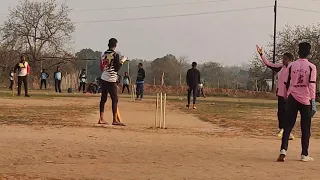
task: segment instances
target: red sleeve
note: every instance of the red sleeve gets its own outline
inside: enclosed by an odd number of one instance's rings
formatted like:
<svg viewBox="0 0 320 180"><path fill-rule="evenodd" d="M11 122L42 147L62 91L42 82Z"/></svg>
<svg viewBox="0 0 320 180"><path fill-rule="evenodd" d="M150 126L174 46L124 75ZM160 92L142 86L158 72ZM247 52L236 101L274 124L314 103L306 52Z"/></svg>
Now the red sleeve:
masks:
<svg viewBox="0 0 320 180"><path fill-rule="evenodd" d="M27 75L31 74L30 73L30 65L28 63L27 68Z"/></svg>
<svg viewBox="0 0 320 180"><path fill-rule="evenodd" d="M100 70L103 71L104 69L103 61L101 57L100 64Z"/></svg>

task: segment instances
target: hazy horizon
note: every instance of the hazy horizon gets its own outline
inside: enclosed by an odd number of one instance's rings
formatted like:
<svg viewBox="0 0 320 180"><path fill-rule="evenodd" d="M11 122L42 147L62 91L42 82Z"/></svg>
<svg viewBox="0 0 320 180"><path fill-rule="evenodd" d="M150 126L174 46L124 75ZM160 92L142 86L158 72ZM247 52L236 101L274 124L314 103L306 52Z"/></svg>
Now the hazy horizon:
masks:
<svg viewBox="0 0 320 180"><path fill-rule="evenodd" d="M79 0L67 0L67 5L75 11L71 12L70 16L76 24L76 30L73 35L75 44L73 45L74 53L84 48L89 48L99 51L104 51L107 47L107 42L110 37L116 37L119 41L119 45L118 49L122 54L127 56L131 59L137 58L148 60L153 60L158 57L162 57L167 54L173 54L177 56L188 56L190 61L204 62L209 61L218 62L224 65L241 65L241 63L248 63L254 54L256 44L265 45L271 41L270 36L273 32L273 8L274 0L234 0L226 0L217 2L193 4L174 6L167 6L147 8L124 9L100 11L78 11L88 9L101 9L168 4L194 2L196 1L168 0L134 0L136 1L122 0L113 1L107 0L93 0L89 1ZM312 12L308 12L282 8L278 8L278 30L281 30L286 24L291 26L298 25L310 25L318 23L317 19L320 17L320 13ZM320 1L308 0L301 1L297 0L278 0L279 6L297 8L311 10L320 11ZM134 21L122 21L91 23L78 23L86 21L95 21L114 20L136 18L153 17L210 12L215 12L217 11L229 11L229 12L170 18L136 20ZM14 8L18 4L19 0L1 0L0 14L8 14L8 7ZM230 12L230 10L249 8L255 8L257 7L266 7L264 8L244 11ZM2 25L7 16L0 16L0 22Z"/></svg>

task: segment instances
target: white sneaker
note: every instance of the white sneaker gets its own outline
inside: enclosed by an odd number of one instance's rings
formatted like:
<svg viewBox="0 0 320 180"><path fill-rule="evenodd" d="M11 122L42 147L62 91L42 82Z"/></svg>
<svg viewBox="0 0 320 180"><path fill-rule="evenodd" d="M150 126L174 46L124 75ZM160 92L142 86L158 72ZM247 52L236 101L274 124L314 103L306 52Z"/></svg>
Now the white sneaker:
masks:
<svg viewBox="0 0 320 180"><path fill-rule="evenodd" d="M286 157L286 150L284 149L280 151L280 154L277 160L279 162L284 162Z"/></svg>
<svg viewBox="0 0 320 180"><path fill-rule="evenodd" d="M314 159L313 158L309 156L301 155L301 161L305 162L314 161Z"/></svg>

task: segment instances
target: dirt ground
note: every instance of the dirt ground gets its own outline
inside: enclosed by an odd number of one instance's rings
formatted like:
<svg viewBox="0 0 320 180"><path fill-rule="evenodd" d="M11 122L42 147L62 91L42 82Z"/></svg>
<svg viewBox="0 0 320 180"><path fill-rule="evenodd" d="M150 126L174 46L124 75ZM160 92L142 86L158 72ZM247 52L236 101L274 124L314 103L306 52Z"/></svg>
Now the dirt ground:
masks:
<svg viewBox="0 0 320 180"><path fill-rule="evenodd" d="M98 109L80 116L75 115L62 119L68 121L74 121L78 126L69 125L65 126L34 124L19 124L1 123L0 128L0 179L100 179L123 180L181 180L185 179L200 180L275 180L279 179L302 180L318 180L320 175L320 140L312 139L310 153L316 160L315 162L305 163L298 161L300 156L300 139L291 142L287 162L283 163L275 162L278 154L280 141L273 137L257 137L233 136L238 130L234 128L222 128L210 123L204 122L189 114L178 111L175 104L168 102L167 111L167 130L160 130L154 129L154 105L148 100L136 102L131 102L127 99L120 99L120 109L123 120L128 126L124 127L111 127L103 128L94 126L98 118ZM69 106L98 106L99 100L96 96L86 98L71 98L31 99L27 101L23 98L19 99L0 99L1 107L27 107L47 106L51 108ZM110 105L108 102L106 119L111 122ZM50 121L52 116L48 116L44 121ZM35 109L33 117L39 112ZM6 116L4 108L2 113Z"/></svg>

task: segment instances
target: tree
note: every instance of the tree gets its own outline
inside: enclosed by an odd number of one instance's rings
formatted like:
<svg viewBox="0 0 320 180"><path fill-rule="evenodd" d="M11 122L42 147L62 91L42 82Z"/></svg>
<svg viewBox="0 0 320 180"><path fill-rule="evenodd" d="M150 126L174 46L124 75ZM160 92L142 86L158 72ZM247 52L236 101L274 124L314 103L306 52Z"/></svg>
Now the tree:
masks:
<svg viewBox="0 0 320 180"><path fill-rule="evenodd" d="M259 90L265 89L267 85L266 83L266 79L268 79L272 77L271 72L273 72L269 69L261 62L260 57L259 58L256 54L255 56L251 62L249 72L250 82L249 80L248 86L247 88L249 89L258 91ZM269 56L267 55L266 55L267 57Z"/></svg>
<svg viewBox="0 0 320 180"><path fill-rule="evenodd" d="M179 84L179 74L180 66L178 61L174 55L170 54L169 54L165 56L164 57L155 59L151 64L150 70L151 70L153 78L155 78L156 82L156 84L161 84L161 78L164 72L165 76L164 77L164 84L173 86Z"/></svg>
<svg viewBox="0 0 320 180"><path fill-rule="evenodd" d="M309 42L312 47L311 55L309 59L312 62L319 68L320 66L320 25L304 26L285 26L281 31L277 32L276 51L276 61L281 62L283 54L287 52L292 53L298 59L298 44L301 42ZM256 68L260 69L254 65L256 64L251 64L251 70L250 77L254 77L259 79L260 83L267 78L261 75L257 75L258 71L254 69ZM265 54L268 55L272 54L273 43L269 43L268 47L265 51ZM264 75L269 77L268 73L263 72Z"/></svg>
<svg viewBox="0 0 320 180"><path fill-rule="evenodd" d="M17 7L10 9L8 18L0 30L2 38L2 44L9 50L24 51L29 54L30 58L29 57L30 64L32 64L34 70L40 61L40 68L36 69L42 69L42 57L44 54L49 55L62 56L66 54L67 50L66 46L71 40L71 34L74 32L75 28L74 24L69 17L70 10L65 3L58 5L55 0L35 1L23 0Z"/></svg>
<svg viewBox="0 0 320 180"><path fill-rule="evenodd" d="M201 77L205 80L206 84L208 84L214 87L220 88L220 80L222 73L222 67L219 63L213 62L207 62L203 64L201 68Z"/></svg>
<svg viewBox="0 0 320 180"><path fill-rule="evenodd" d="M185 76L182 75L185 74L185 73L187 69L187 62L189 61L187 56L181 56L177 58L177 60L179 64L179 85L181 86L183 81L184 83L185 81Z"/></svg>
<svg viewBox="0 0 320 180"><path fill-rule="evenodd" d="M81 69L87 69L88 79L90 81L94 81L95 79L96 78L101 76L100 64L100 60L102 52L98 51L94 51L91 49L82 49L82 50L78 52L75 54L76 60L76 66L78 71L80 72Z"/></svg>
<svg viewBox="0 0 320 180"><path fill-rule="evenodd" d="M282 55L286 52L290 52L290 53L294 54L295 57L298 57L298 44L301 42L305 41L311 43L312 48L311 55L309 59L312 62L317 66L317 69L320 65L320 25L314 25L310 26L286 26L283 30L278 32L277 35L277 45L276 43L277 52L276 50L277 59L282 59Z"/></svg>

